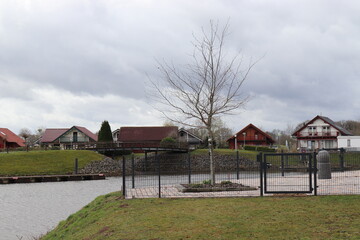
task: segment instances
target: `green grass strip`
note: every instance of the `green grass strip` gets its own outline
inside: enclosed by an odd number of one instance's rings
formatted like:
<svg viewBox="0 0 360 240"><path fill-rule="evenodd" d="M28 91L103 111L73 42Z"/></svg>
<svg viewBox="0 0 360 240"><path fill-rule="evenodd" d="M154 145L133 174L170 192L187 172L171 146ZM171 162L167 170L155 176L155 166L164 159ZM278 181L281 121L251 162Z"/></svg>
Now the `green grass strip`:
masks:
<svg viewBox="0 0 360 240"><path fill-rule="evenodd" d="M78 212L70 216L55 229L42 238L43 240L70 239L94 240L99 239L209 239L340 239L359 239L360 233L360 196L277 197L252 198L164 199L146 199L122 200L120 193L112 193L98 198Z"/></svg>

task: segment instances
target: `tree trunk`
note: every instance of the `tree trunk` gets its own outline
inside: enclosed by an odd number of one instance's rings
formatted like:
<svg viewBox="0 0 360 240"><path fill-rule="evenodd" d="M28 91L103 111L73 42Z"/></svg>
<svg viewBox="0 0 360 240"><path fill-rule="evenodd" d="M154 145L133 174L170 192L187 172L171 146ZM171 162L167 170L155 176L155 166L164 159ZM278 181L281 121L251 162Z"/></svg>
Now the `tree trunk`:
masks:
<svg viewBox="0 0 360 240"><path fill-rule="evenodd" d="M210 178L211 184L215 184L216 179L215 178L215 167L213 154L213 150L214 148L213 143L214 139L213 138L213 134L211 130L208 130L209 132L208 146L209 150L210 168Z"/></svg>

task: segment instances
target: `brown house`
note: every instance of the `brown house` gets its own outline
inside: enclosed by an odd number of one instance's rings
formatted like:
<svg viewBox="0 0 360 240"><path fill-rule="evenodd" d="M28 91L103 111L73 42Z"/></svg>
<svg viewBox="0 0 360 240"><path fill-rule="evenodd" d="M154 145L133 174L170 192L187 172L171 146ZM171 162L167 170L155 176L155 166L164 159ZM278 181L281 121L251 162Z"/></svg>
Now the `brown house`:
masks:
<svg viewBox="0 0 360 240"><path fill-rule="evenodd" d="M178 139L178 127L172 126L157 126L153 127L121 127L118 133L117 138L117 142L137 142L141 143L146 142L156 142L160 143L162 139L166 138L167 137L171 137L175 139Z"/></svg>
<svg viewBox="0 0 360 240"><path fill-rule="evenodd" d="M12 148L25 147L24 140L8 129L6 128L0 128L0 149Z"/></svg>
<svg viewBox="0 0 360 240"><path fill-rule="evenodd" d="M248 145L265 146L270 146L275 143L271 136L267 134L252 124L250 124L244 128L227 140L230 149L235 149L235 143L237 144L237 148L240 146Z"/></svg>

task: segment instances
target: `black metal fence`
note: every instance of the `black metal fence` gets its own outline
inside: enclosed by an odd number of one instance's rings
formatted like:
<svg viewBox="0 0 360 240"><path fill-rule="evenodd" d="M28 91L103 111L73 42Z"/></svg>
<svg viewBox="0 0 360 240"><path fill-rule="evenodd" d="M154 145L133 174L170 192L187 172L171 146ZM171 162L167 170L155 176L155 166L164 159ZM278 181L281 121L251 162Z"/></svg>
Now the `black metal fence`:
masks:
<svg viewBox="0 0 360 240"><path fill-rule="evenodd" d="M331 171L331 179L318 179L318 195L330 195L353 194L360 194L360 152L350 151L346 151L342 149L328 151L330 155Z"/></svg>
<svg viewBox="0 0 360 240"><path fill-rule="evenodd" d="M224 196L262 196L268 194L296 193L320 195L349 194L360 194L360 152L347 152L338 150L330 152L332 179L317 179L317 170L316 153L288 154L283 153L279 154L270 153L258 154L242 154L238 152L230 155L215 155L215 162L216 182L229 181L251 187L251 190L245 191L202 193L183 193L182 185L206 182L210 181L210 165L208 156L188 154L161 154L155 153L149 154L143 159L123 159L123 181L123 194L128 198L165 197Z"/></svg>

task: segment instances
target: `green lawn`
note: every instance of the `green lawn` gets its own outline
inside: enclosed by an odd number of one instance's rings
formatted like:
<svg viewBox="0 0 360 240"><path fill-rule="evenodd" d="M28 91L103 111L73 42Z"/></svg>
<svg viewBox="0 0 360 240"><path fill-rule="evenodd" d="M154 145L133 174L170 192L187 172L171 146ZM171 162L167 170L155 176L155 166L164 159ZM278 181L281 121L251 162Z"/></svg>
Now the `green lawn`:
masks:
<svg viewBox="0 0 360 240"><path fill-rule="evenodd" d="M59 239L86 239L111 239L208 239L355 239L359 239L360 233L360 196L283 197L231 198L173 199L145 199L123 200L120 193L112 193L98 198L78 212L70 216L55 229L42 238L54 240Z"/></svg>
<svg viewBox="0 0 360 240"><path fill-rule="evenodd" d="M46 151L15 152L5 153L0 153L0 175L5 176L35 175L65 174L74 172L74 162L75 158L78 158L79 168L83 167L88 163L95 160L102 160L104 156L91 151L71 150L50 150Z"/></svg>

